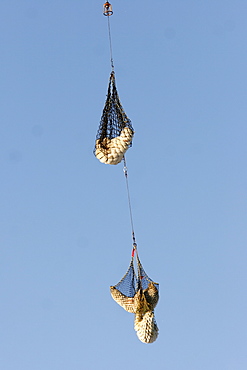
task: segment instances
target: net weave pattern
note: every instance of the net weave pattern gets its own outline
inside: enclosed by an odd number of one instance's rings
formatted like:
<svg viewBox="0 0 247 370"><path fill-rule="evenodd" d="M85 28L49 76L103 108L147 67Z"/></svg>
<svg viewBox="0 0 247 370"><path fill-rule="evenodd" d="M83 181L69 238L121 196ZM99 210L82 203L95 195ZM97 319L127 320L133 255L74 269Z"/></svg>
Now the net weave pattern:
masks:
<svg viewBox="0 0 247 370"><path fill-rule="evenodd" d="M159 284L152 281L146 273L137 255L136 259L137 263L137 274L135 273L133 257L126 273L120 281L120 282L115 285L110 287L110 291L113 299L123 308L127 311L135 314L134 327L138 338L144 343L152 343L157 339L158 333L158 327L154 315L154 311L159 299Z"/></svg>
<svg viewBox="0 0 247 370"><path fill-rule="evenodd" d="M126 114L121 104L116 86L114 72L112 72L110 76L107 97L103 111L99 127L97 132L94 153L95 155L102 163L114 165L120 163L126 151L132 144L132 139L134 134L134 130L129 119Z"/></svg>

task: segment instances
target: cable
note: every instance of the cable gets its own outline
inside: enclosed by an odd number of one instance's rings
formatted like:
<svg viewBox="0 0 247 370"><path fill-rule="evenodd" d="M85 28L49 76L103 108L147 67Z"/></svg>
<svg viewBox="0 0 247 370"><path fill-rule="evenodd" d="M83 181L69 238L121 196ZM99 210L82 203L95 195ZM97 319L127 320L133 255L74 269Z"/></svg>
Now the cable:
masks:
<svg viewBox="0 0 247 370"><path fill-rule="evenodd" d="M123 157L124 165L123 169L126 181L127 194L128 198L129 211L130 217L131 226L132 234L133 245L132 256L134 256L134 254L137 248L137 244L136 242L134 229L133 218L132 209L131 205L130 194L128 180L128 168L127 168L125 156Z"/></svg>
<svg viewBox="0 0 247 370"><path fill-rule="evenodd" d="M130 198L130 194L128 180L128 170L127 168L125 156L123 156L124 165L123 169L126 181L127 194L128 198L128 202L130 218L132 234L133 246L132 253L132 257L134 257L136 251L136 257L137 255L137 245L136 243L134 230L133 219L131 203ZM112 11L111 4L107 2L104 5L104 10L103 14L108 17L108 31L110 50L110 57L112 72L111 77L114 82L114 64L113 60L112 43L111 33L110 22L110 17L113 13Z"/></svg>
<svg viewBox="0 0 247 370"><path fill-rule="evenodd" d="M110 25L110 21L109 17L110 19L109 15L107 18L108 18L108 29L109 39L110 49L110 53L112 72L114 72L114 67L113 58L112 47L111 32Z"/></svg>

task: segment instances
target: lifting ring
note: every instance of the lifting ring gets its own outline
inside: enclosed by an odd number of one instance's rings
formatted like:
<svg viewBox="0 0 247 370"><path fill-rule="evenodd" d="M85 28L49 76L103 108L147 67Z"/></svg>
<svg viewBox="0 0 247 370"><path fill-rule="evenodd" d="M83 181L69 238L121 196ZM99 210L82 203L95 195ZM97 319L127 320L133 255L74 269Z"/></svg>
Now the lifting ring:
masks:
<svg viewBox="0 0 247 370"><path fill-rule="evenodd" d="M103 6L103 14L106 16L111 16L113 13L112 9L112 5L108 2L106 2Z"/></svg>

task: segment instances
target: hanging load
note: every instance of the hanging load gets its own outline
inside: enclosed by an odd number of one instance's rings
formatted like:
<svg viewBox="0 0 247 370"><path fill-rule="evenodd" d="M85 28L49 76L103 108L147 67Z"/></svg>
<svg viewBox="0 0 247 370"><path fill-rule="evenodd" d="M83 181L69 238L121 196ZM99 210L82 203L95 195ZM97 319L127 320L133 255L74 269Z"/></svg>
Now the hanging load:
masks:
<svg viewBox="0 0 247 370"><path fill-rule="evenodd" d="M139 340L145 343L152 343L158 338L158 329L154 314L154 309L159 301L159 284L152 281L145 272L140 262L135 246L132 253L132 258L128 269L126 273L119 283L109 288L113 299L128 312L135 314L134 327ZM134 255L136 250L136 254L137 274L136 274L134 266Z"/></svg>
<svg viewBox="0 0 247 370"><path fill-rule="evenodd" d="M134 132L131 122L124 111L120 101L116 87L114 72L111 72L107 97L96 138L94 153L96 157L102 163L115 165L121 162L122 159L127 150L131 145Z"/></svg>
<svg viewBox="0 0 247 370"><path fill-rule="evenodd" d="M134 324L134 329L140 341L144 343L152 343L157 339L159 331L154 315L154 311L159 299L159 284L150 279L144 270L138 256L137 247L134 230L128 180L128 173L125 154L129 147L131 147L134 134L134 129L121 104L116 86L112 49L110 25L110 17L113 13L111 4L107 1L103 6L103 14L108 18L108 28L110 49L111 71L108 88L107 96L96 138L94 150L94 154L99 161L106 164L116 165L122 161L124 165L123 170L125 175L132 234L133 246L131 262L127 271L123 278L115 285L110 287L111 296L119 305L127 311L135 315Z"/></svg>

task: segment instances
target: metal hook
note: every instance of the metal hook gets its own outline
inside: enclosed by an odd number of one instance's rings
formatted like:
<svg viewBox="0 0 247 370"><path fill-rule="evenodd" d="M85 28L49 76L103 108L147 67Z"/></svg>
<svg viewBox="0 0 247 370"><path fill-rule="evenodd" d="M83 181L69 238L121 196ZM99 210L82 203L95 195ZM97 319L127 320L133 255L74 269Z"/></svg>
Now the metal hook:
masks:
<svg viewBox="0 0 247 370"><path fill-rule="evenodd" d="M112 9L112 5L108 2L106 2L103 6L103 14L106 16L111 16L113 13Z"/></svg>

